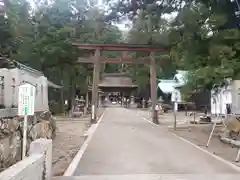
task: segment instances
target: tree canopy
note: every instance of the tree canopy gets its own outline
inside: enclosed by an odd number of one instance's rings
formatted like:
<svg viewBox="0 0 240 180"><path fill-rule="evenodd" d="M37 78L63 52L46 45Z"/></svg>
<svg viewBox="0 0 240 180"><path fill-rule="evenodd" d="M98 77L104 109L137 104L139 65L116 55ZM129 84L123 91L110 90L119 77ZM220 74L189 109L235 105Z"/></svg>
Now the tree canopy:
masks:
<svg viewBox="0 0 240 180"><path fill-rule="evenodd" d="M118 20L125 15L133 21L133 27L131 30L134 35L130 37L144 42L159 44L158 38L173 47L170 54L172 62L177 68L189 71L188 86L190 90L203 89L210 89L224 85L226 78L239 78L239 40L240 36L239 31L240 20L239 16L240 12L240 3L236 0L233 1L227 0L161 0L157 1L151 0L133 0L129 1L107 1L113 7L108 16L115 16ZM148 27L148 29L140 28L136 28L140 26ZM166 19L166 14L172 17ZM137 36L143 37L140 40ZM149 29L148 23L151 24Z"/></svg>
<svg viewBox="0 0 240 180"><path fill-rule="evenodd" d="M224 84L226 78L239 78L240 62L239 57L240 43L239 21L240 7L238 1L222 0L161 0L157 1L153 0L121 0L117 1L113 0L104 0L105 5L101 7L96 6L97 0L84 0L80 1L70 0L52 0L32 1L31 5L28 0L3 0L5 6L1 5L0 12L0 56L4 56L21 62L29 66L42 71L51 80L59 84L63 84L67 91L74 92L74 89L80 88L83 92L87 90L88 83L86 78L92 76L92 67L86 64L77 64L76 60L78 56L84 56L87 52L79 49L72 45L72 42L103 43L119 43L123 42L127 43L165 45L173 47L170 53L162 53L156 54L161 60L157 67L158 78L172 78L177 68L189 71L188 86L191 91L194 89L210 89L215 85L220 86ZM149 84L149 68L143 65L135 66L131 65L103 64L102 70L106 72L126 72L132 74L136 83L140 86L139 91L146 90L146 85ZM117 26L112 25L120 22L123 24L126 18L132 23L129 32L123 33ZM102 54L106 57L115 57L120 55L116 52L110 52ZM147 54L141 53L133 53L132 56L144 56Z"/></svg>
<svg viewBox="0 0 240 180"><path fill-rule="evenodd" d="M88 85L88 77L92 77L92 66L87 64L77 64L77 57L85 55L87 52L79 49L71 44L74 42L99 43L116 43L121 41L121 31L115 26L106 21L104 14L101 10L93 6L95 1L54 0L50 1L45 0L39 1L30 1L34 3L30 5L28 0L6 0L2 6L1 4L0 25L0 55L24 63L24 64L41 71L51 80L56 83L64 86L64 93L67 99L74 97L77 87L83 93L87 91ZM63 97L60 98L63 102Z"/></svg>
<svg viewBox="0 0 240 180"><path fill-rule="evenodd" d="M221 86L225 83L225 78L238 78L239 74L239 38L239 19L236 14L236 3L227 0L225 1L197 1L187 2L186 4L178 14L176 18L172 23L172 30L170 36L172 42L176 45L172 52L174 58L180 67L190 71L189 85L190 83L192 89L202 88L211 89L214 87Z"/></svg>

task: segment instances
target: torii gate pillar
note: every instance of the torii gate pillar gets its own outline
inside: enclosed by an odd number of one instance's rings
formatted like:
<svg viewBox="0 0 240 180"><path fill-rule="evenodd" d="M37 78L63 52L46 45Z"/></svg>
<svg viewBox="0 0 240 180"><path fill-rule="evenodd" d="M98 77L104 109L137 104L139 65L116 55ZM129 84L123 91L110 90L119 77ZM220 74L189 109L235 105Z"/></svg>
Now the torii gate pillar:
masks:
<svg viewBox="0 0 240 180"><path fill-rule="evenodd" d="M152 51L150 54L150 82L151 92L152 108L152 120L155 124L159 124L158 117L158 112L156 108L157 102L157 92L156 88L157 90L156 77L156 65L155 61L154 54Z"/></svg>
<svg viewBox="0 0 240 180"><path fill-rule="evenodd" d="M99 81L100 65L100 59L101 53L100 49L96 49L95 53L94 62L93 77L92 94L92 103L91 101L92 106L91 109L92 107L91 116L91 123L95 123L97 122L96 117L97 119L97 111L98 107L97 109L98 99L98 87Z"/></svg>

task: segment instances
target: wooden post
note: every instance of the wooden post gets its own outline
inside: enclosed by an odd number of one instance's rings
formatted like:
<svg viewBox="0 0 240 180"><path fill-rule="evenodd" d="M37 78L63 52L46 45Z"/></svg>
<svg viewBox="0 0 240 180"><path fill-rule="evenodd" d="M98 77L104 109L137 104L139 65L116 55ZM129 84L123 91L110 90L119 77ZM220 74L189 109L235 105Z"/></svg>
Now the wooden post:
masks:
<svg viewBox="0 0 240 180"><path fill-rule="evenodd" d="M175 99L173 106L174 118L174 130L178 129L177 128L177 109L178 105Z"/></svg>
<svg viewBox="0 0 240 180"><path fill-rule="evenodd" d="M97 106L98 86L99 80L100 64L100 49L96 49L95 54L95 60L94 65L93 76L92 93L92 105L91 103L92 107L91 118L91 123L95 123L97 122L96 120L97 110Z"/></svg>
<svg viewBox="0 0 240 180"><path fill-rule="evenodd" d="M157 101L157 92L156 88L157 90L156 77L156 70L155 63L154 54L155 53L151 52L150 57L150 75L151 89L151 93L152 109L152 120L155 124L159 124L158 118L158 114L156 109Z"/></svg>

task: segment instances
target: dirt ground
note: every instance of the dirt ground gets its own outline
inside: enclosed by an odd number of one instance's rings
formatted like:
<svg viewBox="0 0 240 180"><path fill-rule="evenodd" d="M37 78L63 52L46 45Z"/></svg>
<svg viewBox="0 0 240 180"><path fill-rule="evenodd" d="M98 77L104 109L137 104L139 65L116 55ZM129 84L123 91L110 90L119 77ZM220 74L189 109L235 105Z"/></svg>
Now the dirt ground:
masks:
<svg viewBox="0 0 240 180"><path fill-rule="evenodd" d="M228 144L222 143L219 138L219 136L222 131L222 127L217 127L214 132L208 148L206 146L208 139L209 136L212 129L212 125L207 125L191 126L190 124L190 129L184 128L180 128L175 131L171 130L174 133L184 138L197 145L222 158L240 167L240 163L236 163L235 160L237 155L238 149L239 148L234 148L232 147Z"/></svg>
<svg viewBox="0 0 240 180"><path fill-rule="evenodd" d="M52 166L53 176L61 176L66 170L78 151L80 149L86 138L85 136L84 138L85 131L87 131L90 125L89 123L90 117L91 116L86 116L88 117L76 118L72 119L72 120L66 117L56 117L57 127L57 133L56 137L53 141L53 147ZM104 110L102 109L101 108L98 112L98 118L102 114Z"/></svg>
<svg viewBox="0 0 240 180"><path fill-rule="evenodd" d="M86 120L85 121L80 119L81 120L68 120L70 121L62 120L58 120L57 123L57 133L56 137L53 141L53 160L52 164L53 172L53 176L59 176L63 175L63 174L74 157L84 142L84 133L88 128L88 124Z"/></svg>

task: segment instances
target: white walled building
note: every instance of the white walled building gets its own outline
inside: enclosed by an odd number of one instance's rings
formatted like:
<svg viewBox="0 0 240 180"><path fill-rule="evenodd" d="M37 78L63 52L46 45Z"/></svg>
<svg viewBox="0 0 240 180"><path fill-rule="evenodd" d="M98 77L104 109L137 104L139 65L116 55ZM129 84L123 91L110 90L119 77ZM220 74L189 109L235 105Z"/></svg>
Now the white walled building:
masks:
<svg viewBox="0 0 240 180"><path fill-rule="evenodd" d="M235 80L233 81L229 81L229 85L223 87L219 89L218 90L217 92L213 90L211 92L210 100L211 110L211 114L221 114L223 115L227 113L227 107L231 107L231 112L235 114L240 114L240 82L239 80ZM181 102L182 98L181 97L181 93L178 87L181 87L185 85L187 81L187 71L177 71L177 72L173 79L172 80L160 79L159 81L158 88L160 88L163 93L167 94L171 94L171 101L174 101L174 92L176 92L180 98L179 97L178 102Z"/></svg>
<svg viewBox="0 0 240 180"><path fill-rule="evenodd" d="M56 85L49 81L47 79L43 74L42 72L36 70L26 66L17 62L13 62L16 64L15 67L11 68L0 68L0 104L2 109L4 109L17 108L18 102L18 89L19 85L25 82L29 83L35 86L36 88L35 108L35 112L49 110L48 99L48 87L58 88L62 88L61 87ZM5 60L6 62L10 60Z"/></svg>
<svg viewBox="0 0 240 180"><path fill-rule="evenodd" d="M230 84L226 86L221 88L216 92L213 89L211 92L211 114L213 114L218 115L216 114L225 115L227 112L227 106L232 106L232 84Z"/></svg>
<svg viewBox="0 0 240 180"><path fill-rule="evenodd" d="M218 93L216 93L212 91L211 102L211 110L212 114L225 114L226 112L226 106L230 106L231 108L231 114L238 115L240 115L240 80L231 80L233 81L229 81L229 85L220 89ZM216 103L213 102L216 101Z"/></svg>

